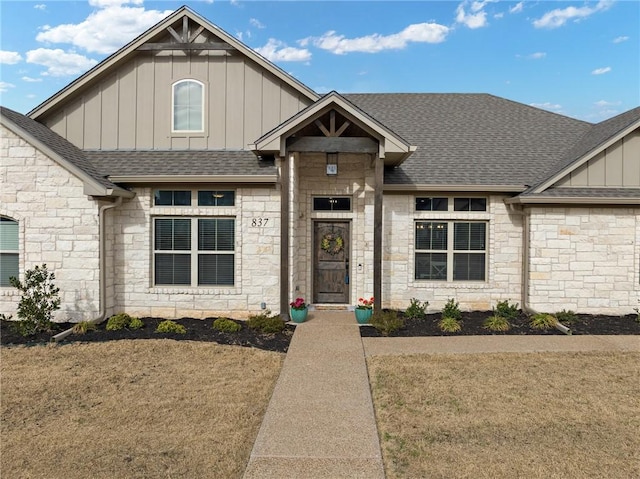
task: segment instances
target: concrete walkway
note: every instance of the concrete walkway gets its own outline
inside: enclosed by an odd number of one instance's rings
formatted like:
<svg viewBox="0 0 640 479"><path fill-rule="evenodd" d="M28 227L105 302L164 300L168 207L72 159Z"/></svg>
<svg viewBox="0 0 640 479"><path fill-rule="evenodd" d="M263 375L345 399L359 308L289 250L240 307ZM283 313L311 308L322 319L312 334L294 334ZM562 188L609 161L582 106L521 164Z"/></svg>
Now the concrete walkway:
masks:
<svg viewBox="0 0 640 479"><path fill-rule="evenodd" d="M365 359L370 356L406 354L449 354L514 352L640 351L640 336L591 336L585 335L563 336L479 336L400 338L360 338L359 329L352 312L326 311L311 311L307 322L297 326L281 371L256 440L244 475L245 479L269 478L288 479L351 478L384 479L384 473Z"/></svg>
<svg viewBox="0 0 640 479"><path fill-rule="evenodd" d="M384 478L384 473L363 348L358 326L352 312L310 311L307 322L297 325L282 369L256 440L244 475L244 479L265 478L309 479L324 478L360 478L373 479Z"/></svg>

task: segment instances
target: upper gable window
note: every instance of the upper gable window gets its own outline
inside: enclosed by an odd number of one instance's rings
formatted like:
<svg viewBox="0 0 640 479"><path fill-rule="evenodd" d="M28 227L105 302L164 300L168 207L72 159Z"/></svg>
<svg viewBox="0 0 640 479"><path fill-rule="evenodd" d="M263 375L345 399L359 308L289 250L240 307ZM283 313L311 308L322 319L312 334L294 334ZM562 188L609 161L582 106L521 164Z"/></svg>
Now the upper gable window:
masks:
<svg viewBox="0 0 640 479"><path fill-rule="evenodd" d="M195 80L182 80L173 84L172 99L172 108L173 112L172 123L172 131L177 132L200 132L204 131L204 84Z"/></svg>

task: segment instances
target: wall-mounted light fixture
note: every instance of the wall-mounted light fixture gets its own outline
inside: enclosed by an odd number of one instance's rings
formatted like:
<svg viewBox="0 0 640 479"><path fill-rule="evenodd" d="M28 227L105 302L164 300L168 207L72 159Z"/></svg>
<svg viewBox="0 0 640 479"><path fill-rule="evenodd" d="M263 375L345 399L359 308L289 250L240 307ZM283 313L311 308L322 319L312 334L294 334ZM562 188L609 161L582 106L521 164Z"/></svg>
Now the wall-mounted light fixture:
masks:
<svg viewBox="0 0 640 479"><path fill-rule="evenodd" d="M326 175L338 175L338 153L326 153Z"/></svg>

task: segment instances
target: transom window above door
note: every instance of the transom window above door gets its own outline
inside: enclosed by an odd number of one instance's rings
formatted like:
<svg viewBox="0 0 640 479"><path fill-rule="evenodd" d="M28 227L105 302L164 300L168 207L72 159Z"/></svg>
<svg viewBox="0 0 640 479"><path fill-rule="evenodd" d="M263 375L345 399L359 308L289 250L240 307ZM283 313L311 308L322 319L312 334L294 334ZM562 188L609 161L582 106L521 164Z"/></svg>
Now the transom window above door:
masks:
<svg viewBox="0 0 640 479"><path fill-rule="evenodd" d="M313 197L313 211L351 211L351 197Z"/></svg>

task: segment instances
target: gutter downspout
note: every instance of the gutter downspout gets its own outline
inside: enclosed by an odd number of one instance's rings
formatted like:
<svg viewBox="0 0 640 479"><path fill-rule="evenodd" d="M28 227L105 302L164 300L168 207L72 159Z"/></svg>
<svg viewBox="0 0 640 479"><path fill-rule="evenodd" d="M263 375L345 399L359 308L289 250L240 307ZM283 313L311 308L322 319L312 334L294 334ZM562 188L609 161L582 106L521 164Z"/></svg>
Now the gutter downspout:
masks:
<svg viewBox="0 0 640 479"><path fill-rule="evenodd" d="M99 313L97 317L87 321L93 324L98 324L104 321L106 314L106 256L105 223L105 211L109 209L116 208L122 204L123 198L118 196L114 203L103 205L99 208L99 262L100 273L99 284ZM63 340L73 332L73 328L70 328L52 337L52 340L56 342Z"/></svg>

